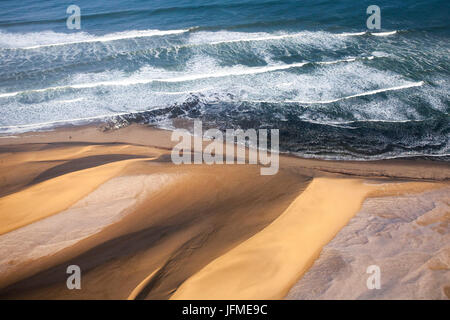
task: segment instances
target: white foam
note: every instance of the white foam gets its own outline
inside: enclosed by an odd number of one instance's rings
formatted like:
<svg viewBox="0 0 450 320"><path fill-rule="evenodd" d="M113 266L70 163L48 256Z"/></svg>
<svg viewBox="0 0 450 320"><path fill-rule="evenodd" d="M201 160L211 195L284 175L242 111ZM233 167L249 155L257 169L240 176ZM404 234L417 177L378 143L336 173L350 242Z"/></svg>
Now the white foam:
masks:
<svg viewBox="0 0 450 320"><path fill-rule="evenodd" d="M350 58L332 61L304 62L280 65L276 65L260 67L248 67L238 66L225 69L205 70L206 73L177 75L173 73L165 73L168 75L173 77L161 78L144 78L139 75L136 78L130 77L124 79L93 82L89 83L82 83L59 86L5 93L0 94L0 98L5 98L14 96L25 93L39 92L43 92L51 90L76 89L82 89L93 88L103 86L128 86L142 84L146 84L154 82L171 83L183 82L213 78L219 78L233 76L251 75L284 70L302 67L309 64L329 65L346 62L353 62L357 60L356 58ZM143 70L151 70L150 75L163 74L163 72L151 69L150 67ZM187 93L187 91L181 92L164 92L164 94L178 94ZM60 102L74 102L79 100L64 100ZM372 59L375 57L371 56L372 57L364 57L359 59ZM154 92L158 95L163 93ZM203 66L206 63L202 62ZM195 92L192 90L188 92Z"/></svg>
<svg viewBox="0 0 450 320"><path fill-rule="evenodd" d="M213 45L228 43L247 42L260 41L277 40L291 38L299 38L303 36L305 34L299 33L295 33L293 34L286 34L280 35L266 36L254 37L250 36L249 38L244 38L225 40L208 42L208 44Z"/></svg>
<svg viewBox="0 0 450 320"><path fill-rule="evenodd" d="M307 104L327 104L334 103L340 101L357 97L372 95L383 92L399 90L414 87L421 86L425 83L423 81L417 82L399 86L368 91L357 94L346 96L345 97L328 100L314 100L310 101L294 100L285 100L281 101L273 100L240 100L244 102L261 103L271 103L275 104L280 103L284 103Z"/></svg>
<svg viewBox="0 0 450 320"><path fill-rule="evenodd" d="M212 45L243 42L258 42L275 40L292 39L298 40L307 44L316 43L324 46L328 46L335 43L339 37L349 37L365 35L367 34L377 36L388 36L397 33L397 31L379 32L374 32L332 33L321 31L305 31L293 33L281 33L275 34L263 32L251 33L243 32L221 31L209 32L211 31L203 31L191 32L193 28L186 29L166 30L149 29L151 30L132 30L107 34L102 36L98 36L84 32L72 33L57 33L49 30L47 31L24 33L12 33L0 32L0 47L6 48L26 50L57 46L61 46L84 43L107 42L119 40L171 35L190 33L188 40L189 45L207 44Z"/></svg>
<svg viewBox="0 0 450 320"><path fill-rule="evenodd" d="M370 34L374 36L387 36L392 35L397 33L397 31L391 31L387 32L371 32Z"/></svg>
<svg viewBox="0 0 450 320"><path fill-rule="evenodd" d="M343 33L337 35L341 36L359 36L367 34L367 32L363 31L365 32L361 32L347 33Z"/></svg>
<svg viewBox="0 0 450 320"><path fill-rule="evenodd" d="M357 97L372 95L382 92L388 91L399 90L424 85L423 81L415 82L407 81L398 75L387 72L382 72L357 62L353 64L336 64L331 68L318 69L311 73L295 75L284 74L279 86L273 86L276 88L266 88L265 92L258 92L251 96L241 97L243 102L285 104L293 103L298 104L328 104ZM374 112L379 115L381 111L386 110L386 105L380 106L378 105L371 108L379 111ZM397 100L393 105L393 110L389 110L398 113L401 102ZM358 113L358 106L349 110L352 114ZM370 112L368 103L365 107L364 113ZM393 119L392 114L382 119ZM373 89L374 87L383 89ZM363 115L362 119L367 118ZM286 98L287 95L292 98Z"/></svg>
<svg viewBox="0 0 450 320"><path fill-rule="evenodd" d="M367 31L350 33L346 33L336 34L339 36L359 36L364 35L383 36L387 36L392 35L397 33L397 30L393 30L395 31L379 32L371 32Z"/></svg>
<svg viewBox="0 0 450 320"><path fill-rule="evenodd" d="M88 33L82 32L70 34L62 33L58 33L51 31L47 31L21 34L19 33L8 33L0 32L0 46L8 48L21 49L27 50L55 46L60 46L83 43L106 42L118 40L140 38L147 37L171 35L184 33L189 31L189 29L181 29L179 30L133 30L108 34L101 36L96 36Z"/></svg>
<svg viewBox="0 0 450 320"><path fill-rule="evenodd" d="M393 87L374 90L369 91L340 98L329 100L309 101L287 100L282 102L285 103L290 103L311 104L327 104L336 102L340 101L357 97L372 95L383 92L400 90L408 88L421 86L425 83L422 81L417 82Z"/></svg>
<svg viewBox="0 0 450 320"><path fill-rule="evenodd" d="M212 88L210 87L205 88L192 90L180 91L159 91L153 92L154 94L161 95L185 95L194 93L198 93L206 91Z"/></svg>
<svg viewBox="0 0 450 320"><path fill-rule="evenodd" d="M260 67L240 68L230 68L233 69L229 71L225 70L209 74L187 75L173 78L169 79L162 79L156 80L162 82L176 82L189 81L210 78L218 78L222 77L235 76L256 74L277 71L304 66L308 62L303 62L297 63L283 65L271 66Z"/></svg>
<svg viewBox="0 0 450 320"><path fill-rule="evenodd" d="M344 43L343 37L341 35L322 31L306 31L291 33L279 33L255 32L252 33L248 32L216 31L214 32L195 32L189 34L188 43L187 45L181 45L176 47L194 46L197 45L210 45L227 44L240 43L263 42L267 42L275 40L288 40L300 45L316 46L330 49Z"/></svg>
<svg viewBox="0 0 450 320"><path fill-rule="evenodd" d="M67 81L80 87L115 83L115 86L77 92L63 90L51 92L44 98L40 95L27 95L17 99L10 99L3 104L1 125L10 126L0 128L0 132L14 132L30 130L44 126L51 127L56 124L88 121L105 117L155 109L185 102L191 93L202 92L201 100L207 103L250 101L282 103L286 101L298 101L306 103L328 103L334 100L375 93L379 91L400 89L411 85L410 81L393 72L378 70L360 61L371 57L359 58L350 57L342 60L313 62L325 66L302 72L295 72L287 68L302 66L310 62L301 62L297 64L270 65L263 67L250 67L239 65L224 67L215 59L209 56L197 55L188 61L183 71L174 71L149 67L145 67L131 74L119 71L110 71L98 73L82 73L74 75ZM421 117L410 112L403 100L391 94L382 106L377 98L364 102L364 109L359 103L342 105L355 119L402 120ZM336 121L349 119L329 119L328 113L319 106L312 111L305 111L304 118L320 121ZM74 103L59 103L55 102L81 97L81 93L85 100ZM146 83L155 79L159 81L145 86L128 86L132 83ZM418 93L423 96L428 88ZM199 81L177 82L194 79Z"/></svg>
<svg viewBox="0 0 450 320"><path fill-rule="evenodd" d="M116 113L106 114L88 117L77 118L64 120L59 120L44 122L29 124L18 125L2 126L0 127L0 131L15 129L14 133L15 132L20 132L20 129L35 129L48 127L52 127L56 125L65 124L70 124L84 122L94 120L99 120L107 118L114 116L119 116L129 114L133 112L131 110L130 112Z"/></svg>
<svg viewBox="0 0 450 320"><path fill-rule="evenodd" d="M352 62L356 61L356 58L347 58L349 59L345 59L339 60L331 61L315 62L316 64L327 65L335 64L345 62ZM367 59L370 59L374 57L372 57L368 57ZM360 58L362 59L366 59L367 58Z"/></svg>
<svg viewBox="0 0 450 320"><path fill-rule="evenodd" d="M94 121L102 120L118 116L129 115L127 114L141 112L146 110L135 109L129 108L118 112L113 110L109 113L102 113L103 109L95 108L97 102L101 107L109 103L103 99L98 100L78 98L76 99L50 101L51 105L45 104L36 104L38 109L46 110L46 113L40 113L41 116L50 115L55 116L55 114L59 116L67 117L66 119L34 122L35 123L12 125L0 126L0 132L17 133L25 132L30 130L49 129L62 125L71 124L79 124L88 123ZM148 102L151 102L147 99L153 95L159 96L178 96L182 97L197 93L205 92L212 88L206 87L197 89L182 91L161 91L149 92L147 97L142 98ZM81 102L87 100L87 104L76 106L80 108L75 109L71 108L70 110L64 109L58 112L59 109L53 109L57 106L72 103ZM76 115L86 114L88 110L92 115L92 111L95 115L78 117ZM166 105L165 103L161 103L160 100L156 100L155 106ZM173 100L167 101L167 104L172 104L180 100ZM111 97L115 101L121 101L116 97ZM129 101L129 97L122 97L127 101ZM145 109L149 108L149 105L145 105ZM137 103L137 105L142 105L142 103Z"/></svg>
<svg viewBox="0 0 450 320"><path fill-rule="evenodd" d="M82 98L75 98L75 99L59 100L53 101L56 103L72 103L79 102L85 100Z"/></svg>
<svg viewBox="0 0 450 320"><path fill-rule="evenodd" d="M292 68L301 67L309 62L303 62L301 63L297 63L282 65L259 67L251 67L247 68L237 67L212 73L192 74L176 76L172 78L152 78L148 79L134 78L129 78L118 80L102 81L90 83L83 83L60 86L49 87L45 88L14 92L4 93L0 94L0 98L9 97L24 93L39 92L44 92L49 90L76 89L83 89L104 86L126 86L142 84L146 84L154 82L159 82L172 83L189 81L212 78L216 78L232 76L249 75L284 70Z"/></svg>

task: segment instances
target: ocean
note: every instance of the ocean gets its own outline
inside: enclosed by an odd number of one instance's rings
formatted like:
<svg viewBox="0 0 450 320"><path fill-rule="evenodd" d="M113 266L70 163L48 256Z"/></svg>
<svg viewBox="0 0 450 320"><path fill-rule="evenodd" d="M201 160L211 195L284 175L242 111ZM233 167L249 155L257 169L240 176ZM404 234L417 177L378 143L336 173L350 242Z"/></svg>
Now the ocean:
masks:
<svg viewBox="0 0 450 320"><path fill-rule="evenodd" d="M368 160L404 157L422 157L448 160L450 153L449 83L450 67L450 2L441 0L417 1L290 1L251 0L181 1L116 1L61 1L1 0L0 5L0 134L8 135L100 120L117 126L135 122L151 124L163 128L174 128L174 119L199 119L213 128L271 128L280 130L280 151L311 158L350 160ZM368 30L366 8L374 3L381 8L381 30ZM81 29L68 29L66 9L73 4L80 6Z"/></svg>

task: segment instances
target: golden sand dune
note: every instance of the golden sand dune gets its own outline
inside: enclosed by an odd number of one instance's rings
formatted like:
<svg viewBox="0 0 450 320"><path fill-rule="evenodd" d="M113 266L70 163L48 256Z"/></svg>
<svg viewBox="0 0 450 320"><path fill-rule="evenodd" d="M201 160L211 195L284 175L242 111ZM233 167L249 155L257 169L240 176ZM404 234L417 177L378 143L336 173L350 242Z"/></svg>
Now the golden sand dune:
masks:
<svg viewBox="0 0 450 320"><path fill-rule="evenodd" d="M56 213L63 211L80 199L95 190L97 187L111 178L118 175L123 168L130 163L137 161L133 159L113 163L69 173L42 182L15 193L0 198L0 218L2 222L0 229L0 234L6 233Z"/></svg>
<svg viewBox="0 0 450 320"><path fill-rule="evenodd" d="M371 188L357 180L343 179L316 178L310 184L273 223L257 234L212 262L184 283L173 295L171 299L279 299L283 297L292 285L314 260L321 250L358 210L365 196Z"/></svg>
<svg viewBox="0 0 450 320"><path fill-rule="evenodd" d="M330 162L281 157L279 173L273 176L261 176L257 165L174 165L170 160L170 149L173 145L167 132L140 126L131 126L120 130L104 133L88 126L0 139L0 298L63 299L117 299L218 298L282 298L314 261L322 249L356 213L367 196L383 197L418 192L448 184L450 170L447 164L422 161L352 162ZM82 273L82 290L68 290L66 286L66 267L73 264L80 266Z"/></svg>
<svg viewBox="0 0 450 320"><path fill-rule="evenodd" d="M212 262L189 279L173 294L172 299L280 299L284 297L292 286L309 267L317 257L321 250L353 216L359 210L364 199L370 193L375 195L404 192L417 187L417 183L404 183L400 189L398 185L388 185L364 184L362 179L315 178L304 192L297 197L292 203L273 223L257 234ZM434 184L420 184L422 188L435 188Z"/></svg>
<svg viewBox="0 0 450 320"><path fill-rule="evenodd" d="M288 294L287 299L449 299L450 277L450 187L416 193L408 193L398 196L374 197L366 200L360 212L344 227L334 239L324 247L319 258L303 277L293 287ZM375 265L380 268L380 288L373 290L367 290L366 281L369 276L366 272L367 266Z"/></svg>
<svg viewBox="0 0 450 320"><path fill-rule="evenodd" d="M119 221L127 214L133 212L134 207L153 193L169 185L177 179L180 175L155 173L147 175L130 175L113 178L102 184L95 190L62 212L45 218L12 231L0 236L0 278L6 278L8 273L13 272L15 268L19 268L20 264L41 258L65 248L101 231L105 227Z"/></svg>
<svg viewBox="0 0 450 320"><path fill-rule="evenodd" d="M71 175L79 175L89 170L89 178L97 183L95 190L77 200L65 198L64 205L59 208L54 206L42 207L37 213L29 207L29 211L34 213L32 222L3 236L0 242L9 248L2 252L2 261L10 264L9 271L0 275L2 297L49 298L127 298L136 287L158 267L156 278L144 285L137 298L167 298L186 279L210 261L245 239L262 229L283 211L311 179L298 173L284 172L274 176L260 176L258 166L189 166L177 167L160 155L167 154L168 150L160 149L158 157L152 158L144 152L147 158L119 160L109 163L66 173L62 171L58 176L48 175L48 179L1 198L29 196L31 201L57 198L66 192L64 187L76 182ZM128 198L132 198L139 177L153 177L159 175L178 177L170 183L162 185L153 193L147 193L138 203L126 203L126 215L122 214L112 190L120 189L126 181L135 181L127 189ZM66 274L65 270L70 263L80 265L83 271L83 291L68 291L65 285ZM9 212L5 217L15 223L24 222L20 215L16 216L13 212L21 208L18 203L7 200ZM91 164L105 154L119 151L109 149L106 143L101 148L96 146L94 155L90 157ZM51 156L61 159L73 141L60 146L62 155L54 154L58 148L51 148ZM101 181L103 169L109 166L117 170L109 175L106 182ZM31 188L37 188L42 191L32 200ZM41 187L51 182L60 188L51 189ZM69 224L58 230L58 226L63 220ZM8 255L9 249L16 251L16 255ZM40 169L48 172L49 168L43 165ZM120 217L120 222L115 221L112 216ZM36 170L35 177L43 174ZM75 157L81 157L82 153L78 152ZM135 150L130 149L129 153L135 154ZM155 151L147 147L150 154ZM65 167L66 171L74 167Z"/></svg>

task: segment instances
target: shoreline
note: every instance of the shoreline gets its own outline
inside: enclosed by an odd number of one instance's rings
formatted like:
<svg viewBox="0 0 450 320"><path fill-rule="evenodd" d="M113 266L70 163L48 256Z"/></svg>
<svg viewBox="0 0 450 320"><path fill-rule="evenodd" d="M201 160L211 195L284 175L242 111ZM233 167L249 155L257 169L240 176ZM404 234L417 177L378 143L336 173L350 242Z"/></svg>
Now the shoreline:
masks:
<svg viewBox="0 0 450 320"><path fill-rule="evenodd" d="M130 144L166 150L170 150L177 144L170 139L172 130L158 128L150 125L138 124L133 124L115 129L103 130L104 122L100 121L95 123L84 125L71 125L59 127L47 131L27 132L14 136L3 136L0 140L0 151L5 152L4 148L9 145L17 145L20 139L20 144L53 143L61 143L76 142L76 139L82 139L78 142L89 143L117 143ZM291 159L295 159L297 165L301 165L306 169L313 169L324 173L339 174L361 177L371 177L426 180L435 181L450 181L449 162L436 159L429 159L424 156L403 157L388 159L364 160L332 160L302 157L291 153L280 152L279 154L287 163L292 163ZM434 170L430 173L419 174L415 172L409 172L396 167L407 166L412 164L419 169L441 168L446 171L443 175ZM387 169L368 171L383 164Z"/></svg>
<svg viewBox="0 0 450 320"><path fill-rule="evenodd" d="M176 126L172 128L166 128L155 125L142 123L131 123L115 127L112 123L108 123L104 118L100 118L87 122L89 123L69 123L47 128L44 127L34 131L28 131L16 133L0 133L0 146L6 144L2 142L2 138L9 142L12 139L23 138L39 135L45 135L52 132L71 132L91 128L95 128L101 132L106 133L122 130L128 127L141 127L158 132L167 133L169 136L175 129L189 129L191 120L186 121L180 120L176 122ZM357 163L387 161L416 161L418 160L436 162L447 162L449 161L440 159L450 159L450 154L438 155L427 155L393 156L388 158L372 159L342 159L315 157L311 156L309 157L300 155L290 151L279 151L280 155L287 157L293 157L306 160L344 162L353 162Z"/></svg>
<svg viewBox="0 0 450 320"><path fill-rule="evenodd" d="M170 140L170 131L134 124L115 130L103 132L95 125L68 127L53 130L22 134L17 137L0 138L0 207L5 207L0 218L3 228L0 234L0 244L8 237L8 248L19 252L13 260L3 262L7 268L0 272L0 299L28 298L33 299L126 299L130 297L141 299L195 298L204 286L212 288L227 279L221 295L210 294L205 298L282 298L318 257L321 250L355 216L366 198L415 194L449 185L450 169L448 162L421 160L338 161L309 159L280 154L280 170L275 176L260 176L259 165L174 165L170 159L170 150L176 144ZM262 278L255 278L251 266L262 257L274 255L264 247L271 244L291 253L272 260L274 270L283 276L276 284L261 272L256 272ZM305 236L302 241L313 243L300 256L295 245L296 233L281 232L298 224L321 230L320 239L313 235ZM67 264L81 265L83 272L84 290L69 291L65 286ZM91 215L104 207L104 215L116 208L118 218L103 225L92 222L83 227L84 215ZM64 236L58 236L58 216L70 213L79 224ZM356 201L352 207L340 209L339 217L333 216L335 201L331 199ZM329 204L322 208L323 219L311 214L320 207L308 204L307 197L314 203L322 196ZM247 285L247 291L232 289L234 279L240 283L243 279L258 285ZM230 263L240 265L231 274L220 270ZM335 190L340 195L341 189L348 192L346 196L333 197L327 190ZM117 197L113 193L125 184L129 186ZM140 194L149 188L154 191L137 198L128 194ZM117 199L122 199L121 206L108 207ZM38 215L31 203L42 204ZM93 229L92 233L79 233L86 226ZM52 242L48 238L50 230L56 230ZM86 177L90 177L91 187L85 188ZM307 207L314 209L308 214L300 214ZM155 177L170 177L159 181ZM42 248L54 248L47 252Z"/></svg>

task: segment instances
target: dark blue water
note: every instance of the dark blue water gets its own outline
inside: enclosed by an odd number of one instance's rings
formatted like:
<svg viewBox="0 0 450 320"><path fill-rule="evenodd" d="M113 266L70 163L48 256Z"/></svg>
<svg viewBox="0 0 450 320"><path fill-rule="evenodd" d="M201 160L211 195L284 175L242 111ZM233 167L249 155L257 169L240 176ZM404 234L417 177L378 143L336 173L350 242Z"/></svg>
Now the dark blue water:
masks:
<svg viewBox="0 0 450 320"><path fill-rule="evenodd" d="M0 5L0 133L12 133L49 128L68 123L82 123L98 118L122 124L137 121L172 129L175 118L201 119L211 127L226 128L279 128L282 150L313 157L347 159L374 159L407 156L440 156L450 154L449 138L450 2L446 1L276 1L21 1L1 0ZM366 30L366 7L376 3L381 9L381 30ZM81 30L68 30L66 9L73 3L81 8Z"/></svg>

